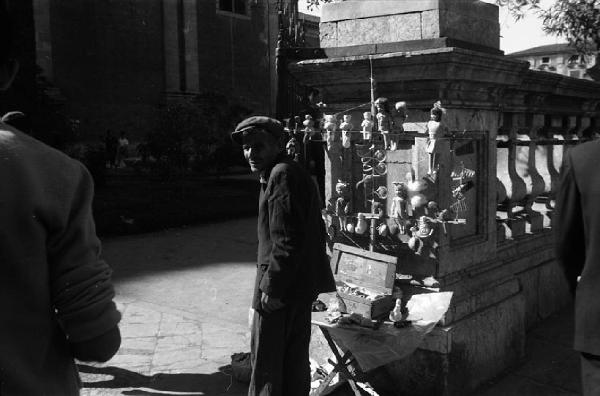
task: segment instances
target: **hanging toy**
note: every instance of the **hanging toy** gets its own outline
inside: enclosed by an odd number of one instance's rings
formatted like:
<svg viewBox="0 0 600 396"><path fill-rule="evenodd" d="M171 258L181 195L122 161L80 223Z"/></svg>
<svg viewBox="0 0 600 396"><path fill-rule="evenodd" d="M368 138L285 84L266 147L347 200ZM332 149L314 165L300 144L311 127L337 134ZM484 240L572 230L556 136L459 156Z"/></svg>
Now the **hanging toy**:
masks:
<svg viewBox="0 0 600 396"><path fill-rule="evenodd" d="M366 220L365 215L362 213L358 213L357 218L357 222L354 232L360 235L361 235L365 233L366 232L368 228L368 224Z"/></svg>
<svg viewBox="0 0 600 396"><path fill-rule="evenodd" d="M382 134L384 141L384 149L388 150L389 146L389 141L388 135L391 129L391 119L390 115L388 99L383 97L379 97L374 103L377 111L376 117L378 122L378 131Z"/></svg>
<svg viewBox="0 0 600 396"><path fill-rule="evenodd" d="M353 234L355 231L355 227L353 223L347 223L346 226L346 231L351 234Z"/></svg>
<svg viewBox="0 0 600 396"><path fill-rule="evenodd" d="M330 150L336 140L335 136L337 119L332 113L328 115L324 115L324 122L323 127L326 132L326 139L327 149Z"/></svg>
<svg viewBox="0 0 600 396"><path fill-rule="evenodd" d="M340 123L340 128L342 131L342 146L345 148L350 148L351 146L351 141L350 132L353 128L353 124L351 122L351 115L347 114L343 116L343 120L341 124Z"/></svg>
<svg viewBox="0 0 600 396"><path fill-rule="evenodd" d="M362 130L363 140L367 141L371 140L372 134L373 125L372 116L371 112L364 112L363 115L363 120L361 124Z"/></svg>

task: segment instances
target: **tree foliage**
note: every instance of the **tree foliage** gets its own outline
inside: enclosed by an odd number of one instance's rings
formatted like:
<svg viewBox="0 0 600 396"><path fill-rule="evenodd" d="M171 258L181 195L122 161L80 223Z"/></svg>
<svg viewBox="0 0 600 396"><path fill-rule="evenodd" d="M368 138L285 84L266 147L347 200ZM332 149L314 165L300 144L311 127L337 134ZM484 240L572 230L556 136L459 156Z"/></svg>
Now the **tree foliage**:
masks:
<svg viewBox="0 0 600 396"><path fill-rule="evenodd" d="M593 53L600 47L600 0L556 0L548 7L543 7L541 0L495 0L497 5L506 7L516 20L521 19L525 14L532 12L538 15L542 20L543 28L546 33L566 38L568 42L575 46L579 52L588 54ZM321 4L334 2L342 0L307 0L308 8L313 8Z"/></svg>

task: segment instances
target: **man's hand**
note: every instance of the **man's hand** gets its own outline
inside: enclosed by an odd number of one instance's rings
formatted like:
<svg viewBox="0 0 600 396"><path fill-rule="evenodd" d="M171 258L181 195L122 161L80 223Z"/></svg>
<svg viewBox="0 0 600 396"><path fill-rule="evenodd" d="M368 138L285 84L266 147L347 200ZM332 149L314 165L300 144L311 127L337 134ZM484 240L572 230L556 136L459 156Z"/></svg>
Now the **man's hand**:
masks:
<svg viewBox="0 0 600 396"><path fill-rule="evenodd" d="M284 307L285 305L281 300L281 299L273 297L268 296L267 294L263 292L261 296L261 306L263 311L267 313L271 313L272 312L280 309Z"/></svg>

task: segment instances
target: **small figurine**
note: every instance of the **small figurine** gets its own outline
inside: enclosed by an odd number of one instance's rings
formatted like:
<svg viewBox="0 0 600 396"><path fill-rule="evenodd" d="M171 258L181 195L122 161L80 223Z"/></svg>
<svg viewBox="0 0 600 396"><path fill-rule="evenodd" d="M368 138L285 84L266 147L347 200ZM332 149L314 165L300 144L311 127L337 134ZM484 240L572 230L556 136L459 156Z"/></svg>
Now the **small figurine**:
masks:
<svg viewBox="0 0 600 396"><path fill-rule="evenodd" d="M394 309L390 312L389 317L390 321L394 322L398 322L402 320L403 318L403 314L402 310L401 299L396 299L396 301Z"/></svg>
<svg viewBox="0 0 600 396"><path fill-rule="evenodd" d="M401 234L406 234L406 224L409 219L408 206L408 191L405 184L401 182L393 182L395 189L396 196L393 198L392 203L390 210L390 217L393 218L397 225Z"/></svg>
<svg viewBox="0 0 600 396"><path fill-rule="evenodd" d="M430 239L434 232L432 221L433 220L426 216L421 216L418 221L418 227L411 227L411 231L412 235L408 243L409 248L414 251L416 255L422 255L424 249L431 247L432 243Z"/></svg>
<svg viewBox="0 0 600 396"><path fill-rule="evenodd" d="M303 122L305 136L304 134L304 143L306 143L315 132L314 125L313 117L309 114L305 114L305 119Z"/></svg>
<svg viewBox="0 0 600 396"><path fill-rule="evenodd" d="M429 174L433 175L433 173L437 171L438 166L439 146L438 141L445 133L445 127L441 124L442 117L446 110L440 106L442 102L438 101L434 103L433 107L430 111L430 120L427 124L428 140L426 148L426 151L429 155Z"/></svg>
<svg viewBox="0 0 600 396"><path fill-rule="evenodd" d="M385 222L382 222L377 228L377 230L380 236L385 237L389 235L389 228Z"/></svg>
<svg viewBox="0 0 600 396"><path fill-rule="evenodd" d="M392 121L392 131L389 135L390 145L390 150L393 151L397 149L399 141L399 136L403 131L403 123L407 117L407 109L406 102L401 102L395 103L395 108L398 115L397 120L398 118L399 122Z"/></svg>
<svg viewBox="0 0 600 396"><path fill-rule="evenodd" d="M337 119L332 113L328 115L324 115L324 122L323 127L326 132L326 137L327 149L330 150L333 144L336 139L335 136Z"/></svg>
<svg viewBox="0 0 600 396"><path fill-rule="evenodd" d="M413 212L415 211L423 213L424 211L424 206L429 202L423 192L427 189L427 184L423 179L419 180L415 180L415 176L413 171L406 173L407 184L407 188L408 194Z"/></svg>
<svg viewBox="0 0 600 396"><path fill-rule="evenodd" d="M351 115L347 114L343 116L343 120L341 124L340 123L340 128L342 131L342 146L345 148L350 148L351 146L351 141L350 132L353 128L353 124L351 122Z"/></svg>
<svg viewBox="0 0 600 396"><path fill-rule="evenodd" d="M372 131L373 125L372 116L371 112L364 112L363 115L363 120L361 124L362 130L363 139L366 141L370 140L372 135Z"/></svg>
<svg viewBox="0 0 600 396"><path fill-rule="evenodd" d="M376 99L374 103L377 111L376 117L378 122L378 131L382 134L384 141L384 148L387 149L389 148L388 139L388 135L391 129L391 119L390 115L388 99L383 97L379 97L381 98Z"/></svg>
<svg viewBox="0 0 600 396"><path fill-rule="evenodd" d="M364 234L367 230L368 228L368 224L366 220L365 215L362 213L358 213L357 218L357 222L354 232L360 235Z"/></svg>
<svg viewBox="0 0 600 396"><path fill-rule="evenodd" d="M351 212L351 206L350 201L348 198L348 190L349 184L342 181L338 181L336 185L336 191L337 197L335 205L335 213L338 218L339 224L339 230L347 230L347 217Z"/></svg>
<svg viewBox="0 0 600 396"><path fill-rule="evenodd" d="M346 230L348 233L353 234L355 232L355 228L354 224L349 222L349 223L346 224Z"/></svg>
<svg viewBox="0 0 600 396"><path fill-rule="evenodd" d="M300 161L300 157L298 147L298 143L295 137L293 137L287 142L286 147L286 151L289 157L295 161L298 162Z"/></svg>

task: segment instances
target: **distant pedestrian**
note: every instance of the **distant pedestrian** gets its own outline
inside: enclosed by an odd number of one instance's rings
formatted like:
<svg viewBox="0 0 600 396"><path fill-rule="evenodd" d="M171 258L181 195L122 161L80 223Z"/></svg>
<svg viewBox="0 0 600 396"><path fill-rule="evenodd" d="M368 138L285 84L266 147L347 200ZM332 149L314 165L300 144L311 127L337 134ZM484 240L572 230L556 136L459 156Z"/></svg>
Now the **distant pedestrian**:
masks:
<svg viewBox="0 0 600 396"><path fill-rule="evenodd" d="M600 174L597 170L600 166L600 140L579 145L566 152L561 173L561 181L557 196L553 228L556 236L556 252L557 260L564 270L571 290L575 296L575 331L574 348L581 353L581 365L583 396L600 395Z"/></svg>
<svg viewBox="0 0 600 396"><path fill-rule="evenodd" d="M115 354L120 345L119 314L113 301L114 294L110 267L99 258L101 244L96 236L92 212L93 184L90 174L82 164L38 141L12 126L0 122L0 180L4 188L0 188L0 396L40 395L57 396L79 396L81 384L74 358L85 361L106 361ZM18 69L18 63L9 57L11 43L9 26L11 21L4 1L0 1L0 91L8 88Z"/></svg>
<svg viewBox="0 0 600 396"><path fill-rule="evenodd" d="M232 134L232 139L242 145L244 155L252 171L260 174L260 190L258 224L258 247L257 270L252 306L255 310L253 321L251 347L252 372L249 396L308 396L310 389L309 345L311 330L311 305L319 293L335 291L335 285L325 248L325 228L321 215L318 194L310 175L302 167L287 156L285 152L283 127L279 121L263 116L253 116L241 122Z"/></svg>
<svg viewBox="0 0 600 396"><path fill-rule="evenodd" d="M106 162L109 168L116 168L116 163L118 143L117 138L113 136L110 128L106 133L104 140L105 146L105 152Z"/></svg>
<svg viewBox="0 0 600 396"><path fill-rule="evenodd" d="M123 167L126 165L124 161L127 157L128 155L129 141L126 136L125 132L121 132L120 136L118 139L117 156L116 160L117 166L118 168Z"/></svg>

